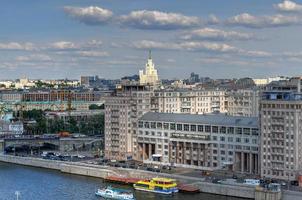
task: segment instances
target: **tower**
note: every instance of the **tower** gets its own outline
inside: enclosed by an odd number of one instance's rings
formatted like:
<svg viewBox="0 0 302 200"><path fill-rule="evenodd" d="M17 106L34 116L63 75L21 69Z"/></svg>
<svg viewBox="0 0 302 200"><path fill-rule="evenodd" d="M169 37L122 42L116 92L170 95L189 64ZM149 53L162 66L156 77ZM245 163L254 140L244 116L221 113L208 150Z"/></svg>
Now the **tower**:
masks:
<svg viewBox="0 0 302 200"><path fill-rule="evenodd" d="M156 85L157 84L159 79L158 78L157 70L156 70L152 59L151 50L149 50L149 56L147 62L145 66L145 72L144 70L140 70L139 73L139 80L140 84Z"/></svg>

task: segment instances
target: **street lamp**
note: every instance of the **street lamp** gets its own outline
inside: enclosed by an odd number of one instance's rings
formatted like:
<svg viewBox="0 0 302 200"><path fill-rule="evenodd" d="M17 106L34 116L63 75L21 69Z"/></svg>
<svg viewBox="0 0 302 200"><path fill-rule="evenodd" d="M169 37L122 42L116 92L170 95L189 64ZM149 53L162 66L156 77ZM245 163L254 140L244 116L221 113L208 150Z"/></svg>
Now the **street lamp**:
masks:
<svg viewBox="0 0 302 200"><path fill-rule="evenodd" d="M21 195L20 191L15 191L16 199L17 200L19 200L19 196Z"/></svg>

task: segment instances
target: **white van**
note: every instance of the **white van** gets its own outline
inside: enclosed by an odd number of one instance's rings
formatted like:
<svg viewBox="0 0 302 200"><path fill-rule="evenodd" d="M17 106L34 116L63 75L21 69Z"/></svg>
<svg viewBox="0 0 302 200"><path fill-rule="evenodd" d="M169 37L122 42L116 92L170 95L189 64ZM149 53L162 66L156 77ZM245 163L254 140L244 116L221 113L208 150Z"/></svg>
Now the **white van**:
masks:
<svg viewBox="0 0 302 200"><path fill-rule="evenodd" d="M260 184L260 180L254 179L244 179L244 180L243 184L248 185L255 186L259 186Z"/></svg>

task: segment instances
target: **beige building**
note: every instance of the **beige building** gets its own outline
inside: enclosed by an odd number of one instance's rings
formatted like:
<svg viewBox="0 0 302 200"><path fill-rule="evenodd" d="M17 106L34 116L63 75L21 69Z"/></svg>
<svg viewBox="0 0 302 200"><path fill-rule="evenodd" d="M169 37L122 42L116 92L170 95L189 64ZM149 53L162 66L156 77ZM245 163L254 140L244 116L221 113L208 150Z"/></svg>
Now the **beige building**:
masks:
<svg viewBox="0 0 302 200"><path fill-rule="evenodd" d="M139 83L142 85L157 85L159 82L158 73L157 75L157 70L155 68L151 55L151 50L149 53L149 57L146 64L145 68L145 72L144 70L140 70L139 73Z"/></svg>
<svg viewBox="0 0 302 200"><path fill-rule="evenodd" d="M123 85L111 96L106 97L105 104L105 154L106 158L120 160L124 160L137 157L137 124L138 120L142 115L150 110L150 99L152 91L146 86L138 85Z"/></svg>
<svg viewBox="0 0 302 200"><path fill-rule="evenodd" d="M291 90L283 91L271 90L273 91L264 92L260 104L261 135L261 176L264 177L276 179L291 180L296 180L297 175L302 172L302 98L302 94Z"/></svg>
<svg viewBox="0 0 302 200"><path fill-rule="evenodd" d="M202 89L175 89L173 90L159 90L154 92L154 96L152 98L152 111L158 112L173 113L180 113L201 114L206 113L219 112L223 113L227 112L226 108L227 104L226 100L226 91L217 89L208 90Z"/></svg>
<svg viewBox="0 0 302 200"><path fill-rule="evenodd" d="M260 100L259 94L259 90L249 89L241 89L243 90L229 91L227 94L227 113L230 115L238 116L253 117L258 117L259 113L259 98Z"/></svg>

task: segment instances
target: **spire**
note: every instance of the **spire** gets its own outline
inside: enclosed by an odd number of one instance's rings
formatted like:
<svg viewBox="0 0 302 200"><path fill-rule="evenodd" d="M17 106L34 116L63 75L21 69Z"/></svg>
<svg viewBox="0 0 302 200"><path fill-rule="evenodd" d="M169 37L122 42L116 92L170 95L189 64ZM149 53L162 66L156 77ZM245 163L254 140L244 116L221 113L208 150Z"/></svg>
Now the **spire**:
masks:
<svg viewBox="0 0 302 200"><path fill-rule="evenodd" d="M151 52L151 48L149 51L149 59L152 59Z"/></svg>

